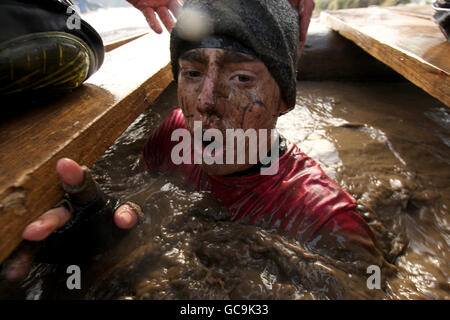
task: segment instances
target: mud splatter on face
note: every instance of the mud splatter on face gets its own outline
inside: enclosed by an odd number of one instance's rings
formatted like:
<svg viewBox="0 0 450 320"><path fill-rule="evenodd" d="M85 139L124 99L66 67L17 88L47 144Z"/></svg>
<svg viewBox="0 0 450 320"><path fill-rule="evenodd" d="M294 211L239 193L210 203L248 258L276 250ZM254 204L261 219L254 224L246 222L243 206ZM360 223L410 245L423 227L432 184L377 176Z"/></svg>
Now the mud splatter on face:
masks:
<svg viewBox="0 0 450 320"><path fill-rule="evenodd" d="M221 130L225 137L225 129L241 129L245 131L249 129L274 129L280 111L285 105L282 100L279 87L266 67L261 61L253 57L219 49L206 49L202 48L189 51L180 58L180 70L178 78L178 90L179 100L182 104L182 109L185 116L188 129L193 133L193 127L194 121L201 121L204 129L212 128ZM252 165L248 163L241 165L210 165L204 168L209 174L227 174L247 169ZM246 152L250 147L246 145Z"/></svg>

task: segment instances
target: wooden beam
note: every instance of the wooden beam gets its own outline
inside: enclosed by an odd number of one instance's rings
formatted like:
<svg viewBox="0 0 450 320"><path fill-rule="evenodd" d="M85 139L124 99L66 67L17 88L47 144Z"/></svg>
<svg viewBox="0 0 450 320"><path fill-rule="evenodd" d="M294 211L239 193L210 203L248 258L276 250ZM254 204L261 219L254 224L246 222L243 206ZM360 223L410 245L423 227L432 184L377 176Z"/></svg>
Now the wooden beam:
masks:
<svg viewBox="0 0 450 320"><path fill-rule="evenodd" d="M168 35L146 35L106 54L104 66L81 87L49 104L38 106L24 113L15 115L0 124L0 201L0 263L4 260L21 241L21 234L25 226L56 203L63 194L55 169L56 161L63 157L69 157L90 167L141 112L146 109L172 81ZM1 106L6 109L20 108L19 105Z"/></svg>
<svg viewBox="0 0 450 320"><path fill-rule="evenodd" d="M431 19L432 10L423 6L417 6L402 10L398 8L382 8L376 7L322 12L320 20L329 27L355 43L367 52L399 73L410 81L450 107L450 45L435 23Z"/></svg>
<svg viewBox="0 0 450 320"><path fill-rule="evenodd" d="M108 52L109 52L123 45L139 38L149 33L148 31L144 31L142 32L137 34L133 34L129 36L110 42L104 44L105 51Z"/></svg>

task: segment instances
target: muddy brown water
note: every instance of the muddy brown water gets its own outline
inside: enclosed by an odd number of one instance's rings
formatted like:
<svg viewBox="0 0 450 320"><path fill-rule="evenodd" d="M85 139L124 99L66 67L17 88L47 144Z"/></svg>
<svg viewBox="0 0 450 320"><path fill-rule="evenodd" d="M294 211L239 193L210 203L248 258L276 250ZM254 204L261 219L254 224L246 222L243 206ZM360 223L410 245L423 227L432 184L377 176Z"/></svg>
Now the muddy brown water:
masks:
<svg viewBox="0 0 450 320"><path fill-rule="evenodd" d="M446 299L450 297L449 249L450 243L448 214L450 202L450 113L448 108L409 83L375 83L299 82L298 86L297 107L278 121L279 131L321 164L326 173L357 198L359 211L375 231L386 259L398 269L381 277L381 289L368 289L367 284L368 274L364 264L317 252L294 239L263 228L230 221L228 211L206 192L193 191L176 175L152 173L132 173L149 132L177 105L175 88L172 84L152 107L135 121L92 169L97 180L108 193L125 200L134 200L143 203L147 219L116 247L97 257L91 265L82 267L82 289L69 291L66 286L66 265L35 264L29 276L12 290L2 293L5 297L35 299L320 299Z"/></svg>

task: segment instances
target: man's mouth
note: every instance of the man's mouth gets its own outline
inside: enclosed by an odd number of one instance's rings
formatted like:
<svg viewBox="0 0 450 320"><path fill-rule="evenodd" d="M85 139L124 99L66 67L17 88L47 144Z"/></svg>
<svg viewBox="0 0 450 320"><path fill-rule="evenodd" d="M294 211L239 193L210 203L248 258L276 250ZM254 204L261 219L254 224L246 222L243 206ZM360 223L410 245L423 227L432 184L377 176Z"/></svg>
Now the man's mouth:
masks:
<svg viewBox="0 0 450 320"><path fill-rule="evenodd" d="M214 142L214 146L212 146L208 149L211 149L212 147L211 156L213 157L217 154L218 156L219 152L221 155L223 152L224 139L223 138L221 142L217 137L213 136L210 141L207 141L203 140L202 143L204 152L205 148L213 144ZM217 140L217 144L216 142Z"/></svg>
<svg viewBox="0 0 450 320"><path fill-rule="evenodd" d="M214 128L207 128L207 129L203 128L202 133L201 140L202 138L201 144L194 144L196 154L197 153L202 154L202 158L210 156L215 158L223 156L224 146L224 142L225 137L221 130ZM214 135L210 135L210 140L205 139L205 132L210 129L218 130L222 135L222 142L220 136ZM207 154L205 153L205 149L209 146ZM211 145L214 144L214 146Z"/></svg>
<svg viewBox="0 0 450 320"><path fill-rule="evenodd" d="M215 136L211 137L211 140L207 141L209 140L205 140L203 137L202 142L203 148L204 148L213 143L216 141L216 137Z"/></svg>

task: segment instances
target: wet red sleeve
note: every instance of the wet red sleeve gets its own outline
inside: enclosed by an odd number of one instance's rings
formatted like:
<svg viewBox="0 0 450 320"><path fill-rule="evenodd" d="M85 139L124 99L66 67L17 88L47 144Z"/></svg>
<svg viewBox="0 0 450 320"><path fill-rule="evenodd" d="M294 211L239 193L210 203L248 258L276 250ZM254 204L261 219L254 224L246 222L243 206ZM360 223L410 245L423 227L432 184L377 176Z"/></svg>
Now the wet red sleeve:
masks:
<svg viewBox="0 0 450 320"><path fill-rule="evenodd" d="M336 214L321 228L320 232L343 236L346 239L354 243L357 243L364 246L372 251L377 247L377 242L374 233L370 227L362 217L353 211L343 211Z"/></svg>
<svg viewBox="0 0 450 320"><path fill-rule="evenodd" d="M176 109L170 114L150 136L144 148L138 168L140 170L160 170L164 171L174 166L170 157L172 148L179 142L175 141L171 141L172 132L179 128L185 128L185 121L181 109Z"/></svg>

